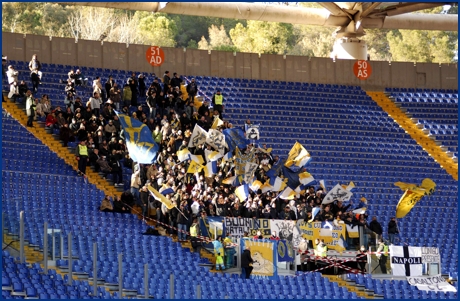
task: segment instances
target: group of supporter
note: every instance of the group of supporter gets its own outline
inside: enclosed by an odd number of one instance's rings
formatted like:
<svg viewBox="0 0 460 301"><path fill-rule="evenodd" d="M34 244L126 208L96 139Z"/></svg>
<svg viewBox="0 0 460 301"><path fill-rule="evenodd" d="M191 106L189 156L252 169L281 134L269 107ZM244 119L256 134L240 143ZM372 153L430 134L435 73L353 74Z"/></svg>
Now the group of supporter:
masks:
<svg viewBox="0 0 460 301"><path fill-rule="evenodd" d="M218 159L218 172L211 177L207 178L202 170L198 175L186 173L190 161L179 162L177 152L187 147L195 124L208 131L218 116L224 123L217 128L221 131L234 126L223 118L223 96L218 88L211 101L205 101L198 107L194 101L199 89L194 78L186 85L187 97L182 94L183 79L175 72L171 78L167 70L161 80L154 75L149 86L144 75L134 73L119 87L111 75L103 86L100 77L94 78L92 98L82 100L77 90L88 85L88 79L78 70L71 70L66 81L66 107L53 106L47 95L34 99L32 93L23 87L18 90L25 92L27 100L33 99L33 106L29 107L37 116L46 116L46 126L59 129L59 134L66 147L71 140L79 142L76 152L80 174L85 175L87 165L92 166L106 177L111 173L116 186L123 186L123 166L132 170L129 192L124 192L121 198L114 198L114 205L109 206L106 199L103 211L111 210L122 204L123 209L116 212L126 212L135 204L141 207L144 216L149 216L149 208L156 208L156 220L170 226L167 231L172 235L177 233L172 227L188 230L194 217L214 216L316 221L325 221L337 224L341 223L363 228L365 233L372 233L380 238L383 231L375 216L369 224L367 214L354 214L352 210L368 206L362 201L354 207L352 200L344 205L339 199L328 205L321 204L326 193L321 187L311 186L292 200L284 200L278 197L280 192L251 192L247 200L239 201L234 192L236 187L222 182L234 174L233 162ZM148 165L131 161L124 139L123 131L115 109L148 125L154 139L160 146L156 162ZM251 143L242 153L257 147L256 161L259 165L254 175L262 184L270 180L266 173L281 159L277 155L270 153L265 144L261 146ZM160 191L164 185L172 186L174 193L166 195L178 208L170 209L152 197L147 189L147 184ZM205 150L212 150L211 146L204 144L188 149L193 155L201 155L205 160ZM388 229L391 243L398 231L393 218ZM29 65L32 73L37 73L41 67L33 59ZM320 212L312 217L314 207L320 208ZM145 100L145 106L139 105L138 99Z"/></svg>

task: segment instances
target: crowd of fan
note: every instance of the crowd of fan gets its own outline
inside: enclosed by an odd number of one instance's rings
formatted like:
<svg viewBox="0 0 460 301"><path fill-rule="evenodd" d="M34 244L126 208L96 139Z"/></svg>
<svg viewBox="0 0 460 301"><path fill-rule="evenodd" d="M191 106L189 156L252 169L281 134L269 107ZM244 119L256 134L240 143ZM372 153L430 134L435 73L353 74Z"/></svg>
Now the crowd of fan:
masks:
<svg viewBox="0 0 460 301"><path fill-rule="evenodd" d="M194 100L198 92L198 86L193 78L186 86L187 96L182 95L181 85L184 81L176 72L171 79L167 70L162 80L153 75L152 83L147 87L147 78L142 74L132 73L121 90L110 75L104 87L99 76L92 83L92 96L85 102L78 96L77 89L86 89L89 80L78 70L71 70L65 82L65 109L59 106L53 107L47 95L43 95L41 99L35 98L23 81L18 86L18 96L24 94L27 100L32 97L36 116L46 116L46 127L59 129L59 135L65 146L71 141L78 141L87 148L88 164L106 177L112 173L115 186L125 186L122 182L124 166L132 170L130 189L122 194L121 198L115 197L112 205L109 198L104 199L101 210L128 213L134 204L141 207L143 216L149 216L149 208L156 208L156 219L165 224L187 231L194 217L217 216L311 221L313 207L318 207L322 210L313 218L314 221L326 221L361 227L367 232L382 235L382 228L375 216L369 224L366 214L354 214L351 210L368 206L361 202L353 208L351 200L346 206L339 200L327 205L321 204L325 194L322 188L316 189L312 186L292 200L284 200L278 197L279 192L252 192L246 201L240 202L234 193L235 187L222 182L235 174L231 162L218 160L218 172L211 178L206 177L202 171L198 176L187 173L189 161L179 162L176 152L187 147L193 128L197 124L206 130L210 129L216 116L222 118L222 108L214 111L206 100L197 108ZM160 148L156 163L150 165L138 164L130 159L124 140L123 131L115 111L121 108L121 112L146 124L152 132L153 138ZM267 146L263 145L258 151L256 160L259 165L255 173L255 178L263 183L269 180L266 172L281 159L267 151ZM175 208L169 209L151 196L147 189L148 184L159 190L165 185L172 187L175 192L165 196L172 201L183 214ZM205 157L205 149L212 150L210 145L201 145L189 149L192 154ZM388 227L391 243L398 230L393 218ZM225 120L218 130L231 128L232 124ZM147 106L146 110L137 102L145 100ZM244 151L248 151L256 145L250 144ZM79 172L85 175L85 165ZM177 231L167 228L171 235ZM220 89L215 92L220 96Z"/></svg>

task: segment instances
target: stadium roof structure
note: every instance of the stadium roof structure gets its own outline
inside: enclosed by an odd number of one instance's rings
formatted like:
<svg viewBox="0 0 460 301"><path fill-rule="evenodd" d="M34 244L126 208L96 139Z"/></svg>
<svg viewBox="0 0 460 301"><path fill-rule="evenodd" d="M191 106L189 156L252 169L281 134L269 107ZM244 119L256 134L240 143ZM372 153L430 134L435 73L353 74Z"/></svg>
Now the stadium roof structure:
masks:
<svg viewBox="0 0 460 301"><path fill-rule="evenodd" d="M335 49L337 58L364 59L367 55L367 46L358 38L366 34L364 29L401 29L424 30L458 31L458 15L438 14L414 13L423 10L446 5L456 5L456 2L316 2L324 8L310 8L295 6L278 5L263 3L231 2L65 2L65 4L144 11L201 16L288 23L310 25L338 27L335 33L336 40Z"/></svg>

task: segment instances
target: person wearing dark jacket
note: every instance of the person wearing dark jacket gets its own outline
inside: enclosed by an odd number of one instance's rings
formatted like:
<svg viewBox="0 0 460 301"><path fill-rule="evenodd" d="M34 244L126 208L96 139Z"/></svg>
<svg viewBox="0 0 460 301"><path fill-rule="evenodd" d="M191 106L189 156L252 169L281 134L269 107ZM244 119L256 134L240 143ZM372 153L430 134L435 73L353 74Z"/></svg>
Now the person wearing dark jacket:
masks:
<svg viewBox="0 0 460 301"><path fill-rule="evenodd" d="M291 210L289 206L290 205L286 205L283 211L280 212L279 217L280 219L285 220L296 220L296 217L294 211Z"/></svg>
<svg viewBox="0 0 460 301"><path fill-rule="evenodd" d="M398 226L397 228L397 223L395 219L395 217L392 217L388 225L388 232L390 244L394 243L394 239L395 235L399 233Z"/></svg>
<svg viewBox="0 0 460 301"><path fill-rule="evenodd" d="M129 190L124 192L123 192L121 196L121 202L126 205L126 206L131 207L134 205L134 198L130 191Z"/></svg>
<svg viewBox="0 0 460 301"><path fill-rule="evenodd" d="M381 224L377 221L377 217L375 216L373 216L372 220L369 225L369 229L374 232L377 236L377 241L380 237L381 238L383 231Z"/></svg>
<svg viewBox="0 0 460 301"><path fill-rule="evenodd" d="M324 210L321 214L321 220L323 221L327 221L332 222L334 218L333 214L330 212L330 208L328 204L324 209Z"/></svg>
<svg viewBox="0 0 460 301"><path fill-rule="evenodd" d="M140 193L140 205L142 209L143 218L146 218L144 217L148 216L149 204L148 200L149 196L149 192L148 191L147 186L145 186L141 188Z"/></svg>
<svg viewBox="0 0 460 301"><path fill-rule="evenodd" d="M335 216L339 211L344 212L345 212L351 207L352 203L351 201L349 202L351 203L344 207L342 201L338 201L340 200L336 201L331 209L333 215Z"/></svg>
<svg viewBox="0 0 460 301"><path fill-rule="evenodd" d="M120 197L116 196L114 197L113 206L113 212L118 213L129 213L131 212L128 206L122 202Z"/></svg>
<svg viewBox="0 0 460 301"><path fill-rule="evenodd" d="M250 275L253 269L252 265L253 261L252 256L251 258L250 247L248 246L246 246L241 256L241 260L242 274L245 278L245 279L249 279L250 277Z"/></svg>
<svg viewBox="0 0 460 301"><path fill-rule="evenodd" d="M120 161L121 160L120 156L115 149L113 149L111 154L108 159L110 167L112 168L113 181L116 187L123 187L123 180L122 167Z"/></svg>
<svg viewBox="0 0 460 301"><path fill-rule="evenodd" d="M182 81L177 73L173 73L173 77L170 81L170 86L175 87L180 87L180 85Z"/></svg>
<svg viewBox="0 0 460 301"><path fill-rule="evenodd" d="M184 232L187 232L187 227L188 221L186 217L190 216L191 214L190 209L189 211L188 207L186 203L188 202L184 201L180 203L180 209L183 214L179 212L177 216L178 234L178 242L182 242L187 240L187 234Z"/></svg>

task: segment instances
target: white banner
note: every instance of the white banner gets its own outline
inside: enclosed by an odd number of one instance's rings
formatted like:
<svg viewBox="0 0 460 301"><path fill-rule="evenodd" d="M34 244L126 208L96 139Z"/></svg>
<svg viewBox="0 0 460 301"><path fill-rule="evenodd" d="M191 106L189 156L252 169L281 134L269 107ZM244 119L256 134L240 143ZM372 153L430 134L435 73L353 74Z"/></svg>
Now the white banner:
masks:
<svg viewBox="0 0 460 301"><path fill-rule="evenodd" d="M344 202L349 201L353 193L345 189L339 184L338 183L335 187L330 190L323 200L322 204L326 204L333 203L335 199L336 200L340 200Z"/></svg>
<svg viewBox="0 0 460 301"><path fill-rule="evenodd" d="M296 225L296 221L286 220L271 220L270 223L272 233L274 230L280 238L282 240L286 240L292 243L293 247L296 248L300 242L301 237L300 232L297 226Z"/></svg>
<svg viewBox="0 0 460 301"><path fill-rule="evenodd" d="M396 246L389 246L390 254L390 259L392 272L394 276L422 276L422 251L420 247Z"/></svg>
<svg viewBox="0 0 460 301"><path fill-rule="evenodd" d="M446 292L457 292L456 288L448 283L442 276L438 274L439 275L427 276L415 276L407 277L407 280L410 285L415 286L420 290L426 291L430 291L439 292L437 291Z"/></svg>
<svg viewBox="0 0 460 301"><path fill-rule="evenodd" d="M249 125L246 132L246 138L250 140L259 140L260 135L259 134L259 125Z"/></svg>
<svg viewBox="0 0 460 301"><path fill-rule="evenodd" d="M422 247L422 263L436 263L440 264L441 263L439 249L435 247Z"/></svg>

